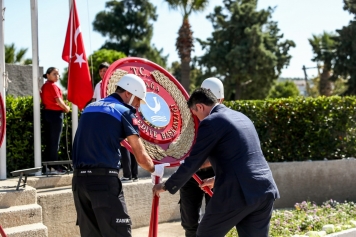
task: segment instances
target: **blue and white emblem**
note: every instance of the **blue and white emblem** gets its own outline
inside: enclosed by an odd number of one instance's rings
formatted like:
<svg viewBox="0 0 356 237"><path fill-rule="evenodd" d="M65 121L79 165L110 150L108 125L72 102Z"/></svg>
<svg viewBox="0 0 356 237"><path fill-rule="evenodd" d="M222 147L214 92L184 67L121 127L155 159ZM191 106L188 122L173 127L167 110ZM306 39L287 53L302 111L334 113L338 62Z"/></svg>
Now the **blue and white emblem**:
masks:
<svg viewBox="0 0 356 237"><path fill-rule="evenodd" d="M150 92L148 92L145 99L146 100L146 104L141 104L140 106L140 110L144 119L151 124L156 127L164 127L168 125L170 121L171 117L170 109L164 99L160 96L154 93Z"/></svg>

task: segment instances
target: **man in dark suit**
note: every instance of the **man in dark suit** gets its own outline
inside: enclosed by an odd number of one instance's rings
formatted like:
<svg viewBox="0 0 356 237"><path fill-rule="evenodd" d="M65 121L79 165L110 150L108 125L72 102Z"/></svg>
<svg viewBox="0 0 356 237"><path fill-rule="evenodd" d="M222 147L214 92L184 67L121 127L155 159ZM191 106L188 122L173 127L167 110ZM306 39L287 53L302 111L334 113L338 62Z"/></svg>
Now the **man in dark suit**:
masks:
<svg viewBox="0 0 356 237"><path fill-rule="evenodd" d="M182 187L179 192L180 196L180 204L181 224L185 231L185 237L196 237L196 233L199 225L199 221L202 215L200 214L202 203L205 197L205 206L207 206L210 200L210 196L201 189L198 184L192 176ZM218 100L219 103L222 103L224 99L224 87L222 82L219 78L211 77L204 80L201 85L202 88L205 88L210 90ZM198 177L204 180L206 179L208 180L215 176L213 169L208 159L203 165L196 173ZM210 182L214 181L212 179Z"/></svg>
<svg viewBox="0 0 356 237"><path fill-rule="evenodd" d="M166 190L173 194L179 190L200 167L208 156L215 173L214 194L210 201L205 214L198 228L197 237L223 237L229 230L235 226L240 237L268 237L269 224L272 213L274 200L279 197L278 189L273 179L271 171L262 153L257 132L251 120L242 113L232 110L220 104L210 90L199 88L194 91L187 103L193 114L197 116L200 121L196 142L193 146L190 155L174 174L164 183L155 185L153 189L154 196Z"/></svg>

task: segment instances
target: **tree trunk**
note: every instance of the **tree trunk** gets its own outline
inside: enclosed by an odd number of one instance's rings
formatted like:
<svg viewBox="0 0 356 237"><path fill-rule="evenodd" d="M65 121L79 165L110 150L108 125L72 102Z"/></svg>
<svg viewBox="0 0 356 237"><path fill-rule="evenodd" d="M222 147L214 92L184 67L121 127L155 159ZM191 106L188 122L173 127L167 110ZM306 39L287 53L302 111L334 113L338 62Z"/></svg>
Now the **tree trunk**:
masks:
<svg viewBox="0 0 356 237"><path fill-rule="evenodd" d="M184 87L188 94L190 94L190 88L189 90L190 84L190 61L184 60L183 60L181 62L181 83L183 87Z"/></svg>
<svg viewBox="0 0 356 237"><path fill-rule="evenodd" d="M238 80L236 83L235 92L235 100L240 100L241 98L241 84Z"/></svg>
<svg viewBox="0 0 356 237"><path fill-rule="evenodd" d="M176 44L176 46L179 56L181 60L181 81L182 85L189 94L190 90L189 92L190 80L190 70L191 52L194 46L193 44L193 40L191 28L188 18L184 18L183 23L178 32L178 36Z"/></svg>
<svg viewBox="0 0 356 237"><path fill-rule="evenodd" d="M332 84L330 80L329 81L330 75L330 71L326 69L323 69L323 71L321 75L320 74L319 91L320 95L326 96L330 96L332 92Z"/></svg>

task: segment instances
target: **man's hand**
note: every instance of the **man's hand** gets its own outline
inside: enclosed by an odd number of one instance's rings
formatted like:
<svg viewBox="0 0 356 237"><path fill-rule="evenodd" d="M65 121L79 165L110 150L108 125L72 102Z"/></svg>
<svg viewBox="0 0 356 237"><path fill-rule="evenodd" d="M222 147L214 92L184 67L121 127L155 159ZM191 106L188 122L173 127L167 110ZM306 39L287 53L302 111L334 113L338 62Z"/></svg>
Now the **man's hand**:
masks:
<svg viewBox="0 0 356 237"><path fill-rule="evenodd" d="M198 186L203 190L204 192L204 187L209 187L211 189L214 187L215 177L211 177L213 178L204 179L202 184Z"/></svg>
<svg viewBox="0 0 356 237"><path fill-rule="evenodd" d="M165 163L163 164L158 164L154 166L155 169L153 173L151 173L152 183L152 184L156 184L155 181L155 176L158 176L160 178L159 181L160 183L162 180L162 178L164 174L164 167L171 165L169 163Z"/></svg>
<svg viewBox="0 0 356 237"><path fill-rule="evenodd" d="M153 193L153 196L157 195L155 196L160 197L160 193L166 191L165 189L164 191L164 183L161 183L154 185L152 189Z"/></svg>

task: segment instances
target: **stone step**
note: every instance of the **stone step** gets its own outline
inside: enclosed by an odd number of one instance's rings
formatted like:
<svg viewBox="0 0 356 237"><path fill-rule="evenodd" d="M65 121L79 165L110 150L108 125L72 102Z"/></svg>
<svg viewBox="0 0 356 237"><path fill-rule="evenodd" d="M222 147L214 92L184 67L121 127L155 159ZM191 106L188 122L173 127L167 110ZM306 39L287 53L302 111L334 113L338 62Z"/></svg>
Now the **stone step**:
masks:
<svg viewBox="0 0 356 237"><path fill-rule="evenodd" d="M1 225L3 228L7 228L25 225L33 224L42 222L42 208L40 205L36 204L29 204L31 205L16 206L5 208L0 209L0 215Z"/></svg>
<svg viewBox="0 0 356 237"><path fill-rule="evenodd" d="M18 191L16 191L17 180L11 179L12 180L8 180L0 181L0 208L6 208L16 206L32 204L36 204L37 203L36 196L36 189L28 185L24 188L20 187Z"/></svg>
<svg viewBox="0 0 356 237"><path fill-rule="evenodd" d="M41 223L37 223L35 224L25 225L16 227L6 228L5 227L4 231L7 236L8 237L48 237L48 231L46 226Z"/></svg>
<svg viewBox="0 0 356 237"><path fill-rule="evenodd" d="M39 189L37 193L38 203L42 208L42 217L43 223L48 229L49 236L61 236L76 237L80 236L79 228L76 225L77 216L74 204L73 195L71 186L46 189ZM150 178L143 178L136 182L123 184L124 193L127 209L132 221L132 228L136 228L149 225L152 206L152 184ZM179 200L179 193L172 195L165 191L161 196L159 203L159 222L175 221L180 219Z"/></svg>

